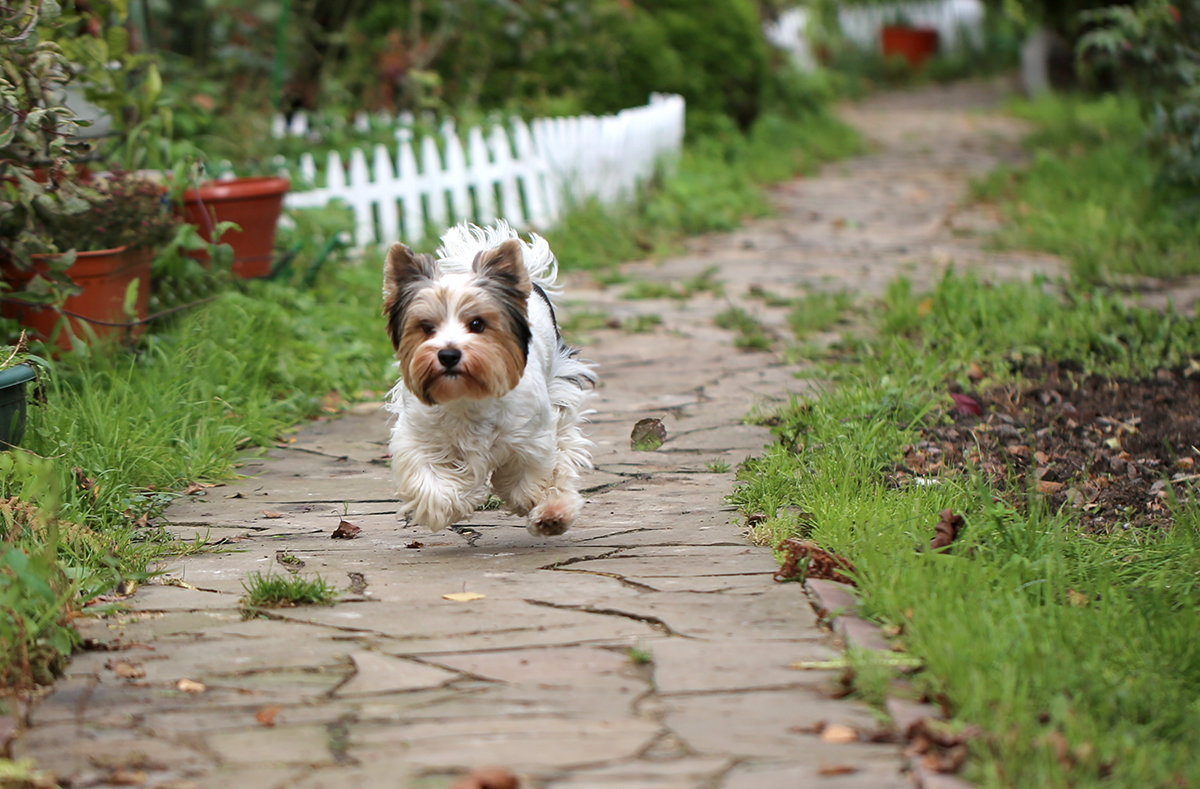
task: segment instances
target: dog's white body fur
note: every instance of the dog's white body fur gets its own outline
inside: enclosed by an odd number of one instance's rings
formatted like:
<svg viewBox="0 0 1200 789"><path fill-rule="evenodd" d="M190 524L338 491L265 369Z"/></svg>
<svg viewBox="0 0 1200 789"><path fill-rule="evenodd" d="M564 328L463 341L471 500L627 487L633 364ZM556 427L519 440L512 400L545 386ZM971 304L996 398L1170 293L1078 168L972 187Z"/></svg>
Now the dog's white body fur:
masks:
<svg viewBox="0 0 1200 789"><path fill-rule="evenodd" d="M556 291L557 264L545 240L533 234L527 244L503 222L494 227L485 229L460 224L447 232L438 251L436 283L450 295L466 292L478 275L471 268L480 255L509 240L518 240L532 289L525 302L529 334L526 364L515 386L500 396L468 397L430 404L417 395L403 374L389 395L387 408L396 414L389 445L401 513L418 523L437 531L472 514L485 500L490 489L516 514L529 516L528 530L537 536L563 533L578 516L583 501L576 489L580 472L590 466L590 443L581 430L588 384L595 381L590 366L574 357L574 352L562 343L546 291ZM473 340L461 321L448 320L428 341L445 348Z"/></svg>

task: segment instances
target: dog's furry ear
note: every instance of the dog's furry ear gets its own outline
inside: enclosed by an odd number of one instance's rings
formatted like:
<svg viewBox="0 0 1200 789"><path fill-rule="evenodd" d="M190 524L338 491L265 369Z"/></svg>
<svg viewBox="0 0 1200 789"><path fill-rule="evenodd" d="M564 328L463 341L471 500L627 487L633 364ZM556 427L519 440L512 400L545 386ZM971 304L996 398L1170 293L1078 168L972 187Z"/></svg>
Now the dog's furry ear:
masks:
<svg viewBox="0 0 1200 789"><path fill-rule="evenodd" d="M403 330L404 313L416 291L437 279L438 267L433 257L427 254L417 254L404 244L395 242L389 249L384 267L383 292L383 313L387 318L387 328L394 347L398 347Z"/></svg>
<svg viewBox="0 0 1200 789"><path fill-rule="evenodd" d="M514 239L510 239L489 250L478 253L472 264L472 269L481 279L498 284L503 291L508 291L508 295L518 295L527 299L531 292L531 282L523 258L523 254L520 242Z"/></svg>

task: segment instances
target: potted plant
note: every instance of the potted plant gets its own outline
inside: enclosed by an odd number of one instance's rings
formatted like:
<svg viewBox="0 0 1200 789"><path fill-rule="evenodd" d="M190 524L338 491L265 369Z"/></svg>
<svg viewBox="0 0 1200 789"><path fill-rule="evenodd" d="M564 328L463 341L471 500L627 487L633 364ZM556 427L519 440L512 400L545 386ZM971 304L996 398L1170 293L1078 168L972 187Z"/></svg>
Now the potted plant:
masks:
<svg viewBox="0 0 1200 789"><path fill-rule="evenodd" d="M37 371L32 362L38 359L26 353L26 339L23 332L15 345L0 348L0 431L0 451L18 445L24 433L26 418L26 391L28 383L36 378Z"/></svg>
<svg viewBox="0 0 1200 789"><path fill-rule="evenodd" d="M901 15L880 28L880 48L884 57L898 56L904 58L913 70L919 70L929 58L937 52L939 44L938 31L934 28L915 25Z"/></svg>
<svg viewBox="0 0 1200 789"><path fill-rule="evenodd" d="M69 349L75 337L119 335L127 331L132 337L141 331L140 321L146 317L154 250L172 240L178 220L168 208L163 184L144 176L119 171L91 177L78 189L78 198L84 205L83 210L67 214L51 214L37 219L33 224L46 247L44 252L31 254L23 266L14 258L0 266L5 283L19 295L6 298L2 313L34 330L41 339L56 338L59 348Z"/></svg>
<svg viewBox="0 0 1200 789"><path fill-rule="evenodd" d="M225 222L235 225L219 236L221 242L229 244L233 250L233 274L249 278L264 277L271 273L273 251L278 221L282 213L284 197L290 188L290 181L281 177L243 177L232 179L209 181L184 191L182 198L182 213L185 221L195 226L204 240L211 243L217 234L218 226Z"/></svg>

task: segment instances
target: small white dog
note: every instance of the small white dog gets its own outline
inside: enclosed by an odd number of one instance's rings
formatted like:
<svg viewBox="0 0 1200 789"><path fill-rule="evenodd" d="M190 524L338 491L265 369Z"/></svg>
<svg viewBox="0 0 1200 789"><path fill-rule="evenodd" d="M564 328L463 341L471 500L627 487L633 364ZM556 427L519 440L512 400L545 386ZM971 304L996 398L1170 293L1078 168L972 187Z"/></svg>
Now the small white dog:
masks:
<svg viewBox="0 0 1200 789"><path fill-rule="evenodd" d="M582 435L583 404L596 379L591 367L563 342L547 291L556 291L557 263L545 239L533 234L527 244L503 221L488 229L460 223L442 237L437 260L398 243L390 247L384 269L383 309L401 377L389 395L387 408L397 414L389 442L401 514L436 531L470 515L485 501L490 487L512 513L528 517L528 532L540 536L562 534L575 521L583 502L576 488L581 470L590 468L590 442Z"/></svg>

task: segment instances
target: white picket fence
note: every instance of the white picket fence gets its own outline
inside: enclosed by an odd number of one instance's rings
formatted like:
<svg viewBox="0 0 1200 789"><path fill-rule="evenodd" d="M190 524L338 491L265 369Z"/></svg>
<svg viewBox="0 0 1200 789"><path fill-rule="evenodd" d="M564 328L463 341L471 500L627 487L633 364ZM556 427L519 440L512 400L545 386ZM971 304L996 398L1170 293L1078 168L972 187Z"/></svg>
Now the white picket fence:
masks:
<svg viewBox="0 0 1200 789"><path fill-rule="evenodd" d="M288 208L322 207L338 199L354 211L354 244L359 247L398 240L418 241L429 227L440 229L461 219L486 224L500 217L522 229L546 229L557 223L571 203L594 197L607 205L631 195L639 182L651 176L659 162L677 155L683 142L685 103L678 95L655 95L646 106L630 108L609 116L535 119L528 124L516 118L505 126L493 126L488 134L474 126L462 137L451 123L444 124L438 135L414 139L406 128L398 132L396 145L329 153L323 169L310 154L304 154L294 168L283 168L299 175L285 201ZM304 134L308 123L294 120L291 125L276 123L276 134Z"/></svg>

